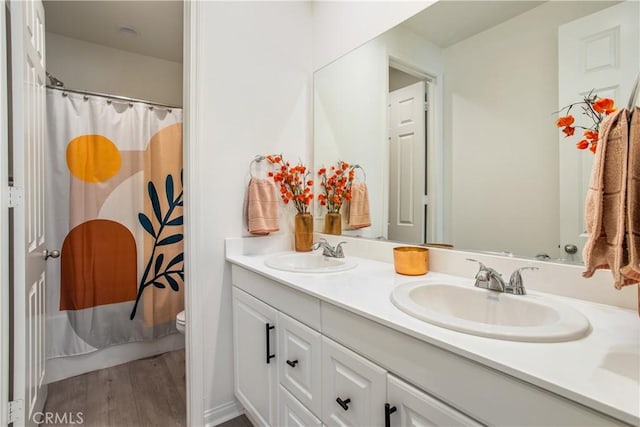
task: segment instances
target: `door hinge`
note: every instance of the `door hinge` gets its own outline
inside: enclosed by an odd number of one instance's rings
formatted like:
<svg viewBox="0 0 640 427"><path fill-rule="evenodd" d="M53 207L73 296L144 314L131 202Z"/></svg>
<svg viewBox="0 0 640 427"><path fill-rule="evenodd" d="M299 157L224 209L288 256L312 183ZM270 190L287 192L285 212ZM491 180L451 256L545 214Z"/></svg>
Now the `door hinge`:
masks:
<svg viewBox="0 0 640 427"><path fill-rule="evenodd" d="M424 105L424 110L425 112L429 111L429 106L428 102L425 102Z"/></svg>
<svg viewBox="0 0 640 427"><path fill-rule="evenodd" d="M23 400L19 399L20 400L16 400L8 402L8 419L7 423L9 424L18 422L23 421Z"/></svg>
<svg viewBox="0 0 640 427"><path fill-rule="evenodd" d="M23 191L22 187L14 186L10 186L8 189L8 207L13 208L22 205L23 201Z"/></svg>

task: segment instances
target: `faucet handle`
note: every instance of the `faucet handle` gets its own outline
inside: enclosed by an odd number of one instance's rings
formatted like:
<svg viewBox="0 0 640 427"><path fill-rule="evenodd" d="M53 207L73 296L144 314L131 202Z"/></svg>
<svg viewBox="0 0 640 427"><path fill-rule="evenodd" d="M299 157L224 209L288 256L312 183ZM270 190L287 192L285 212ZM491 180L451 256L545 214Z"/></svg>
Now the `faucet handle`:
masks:
<svg viewBox="0 0 640 427"><path fill-rule="evenodd" d="M512 273L510 277L509 286L513 291L514 294L519 295L525 295L526 291L524 287L523 282L522 276L520 272L524 270L538 270L538 267L522 267L517 269Z"/></svg>
<svg viewBox="0 0 640 427"><path fill-rule="evenodd" d="M343 250L342 245L347 243L349 242L344 241L337 244L334 249L335 257L338 258L344 258L344 254Z"/></svg>
<svg viewBox="0 0 640 427"><path fill-rule="evenodd" d="M477 260L468 258L465 260L475 262L479 264L479 270L475 277L477 279L475 280L488 281L489 279L490 269L483 263Z"/></svg>
<svg viewBox="0 0 640 427"><path fill-rule="evenodd" d="M468 258L465 259L468 261L475 262L479 264L479 265L480 270L487 270L487 269L486 265L479 261L474 259Z"/></svg>

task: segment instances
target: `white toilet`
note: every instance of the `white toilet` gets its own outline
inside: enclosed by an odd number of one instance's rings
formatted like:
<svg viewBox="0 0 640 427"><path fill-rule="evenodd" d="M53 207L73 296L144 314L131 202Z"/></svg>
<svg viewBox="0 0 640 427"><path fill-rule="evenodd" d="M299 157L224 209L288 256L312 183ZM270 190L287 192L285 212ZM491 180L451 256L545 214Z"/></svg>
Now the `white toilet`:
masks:
<svg viewBox="0 0 640 427"><path fill-rule="evenodd" d="M180 311L176 316L176 329L182 334L186 333L185 332L185 321L186 323L185 311Z"/></svg>

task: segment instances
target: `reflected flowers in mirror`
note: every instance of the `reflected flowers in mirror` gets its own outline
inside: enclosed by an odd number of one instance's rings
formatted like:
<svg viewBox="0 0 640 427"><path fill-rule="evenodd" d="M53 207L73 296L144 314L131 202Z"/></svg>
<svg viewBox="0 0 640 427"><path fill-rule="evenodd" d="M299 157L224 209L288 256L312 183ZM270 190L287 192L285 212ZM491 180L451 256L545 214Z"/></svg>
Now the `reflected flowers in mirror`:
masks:
<svg viewBox="0 0 640 427"><path fill-rule="evenodd" d="M600 98L592 91L584 97L582 101L574 103L564 107L556 113L561 115L556 122L556 126L562 130L566 137L570 137L574 135L576 128L583 130L583 138L576 145L577 148L583 150L588 148L593 154L596 151L600 126L606 116L616 111L614 100L607 98ZM575 117L571 114L571 110L575 107L581 109L583 115L587 117L587 121L593 124L588 127L575 125Z"/></svg>
<svg viewBox="0 0 640 427"><path fill-rule="evenodd" d="M344 201L351 201L351 188L355 175L353 167L347 163L342 161L338 161L337 165L331 165L328 169L325 167L320 168L317 173L319 178L322 193L318 195L318 200L321 205L327 207L327 213L339 213Z"/></svg>

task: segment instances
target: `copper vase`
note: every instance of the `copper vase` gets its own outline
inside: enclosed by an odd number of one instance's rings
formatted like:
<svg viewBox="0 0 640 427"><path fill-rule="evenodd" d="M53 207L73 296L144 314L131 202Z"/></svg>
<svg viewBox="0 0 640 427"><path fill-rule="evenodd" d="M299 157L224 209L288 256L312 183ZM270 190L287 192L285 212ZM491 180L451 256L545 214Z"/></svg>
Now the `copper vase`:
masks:
<svg viewBox="0 0 640 427"><path fill-rule="evenodd" d="M299 252L307 252L311 251L313 242L313 216L309 213L298 213L295 217L295 226L294 230L295 240L295 250Z"/></svg>
<svg viewBox="0 0 640 427"><path fill-rule="evenodd" d="M342 217L340 213L330 212L325 215L324 222L324 233L327 234L337 235L341 235L342 229Z"/></svg>

